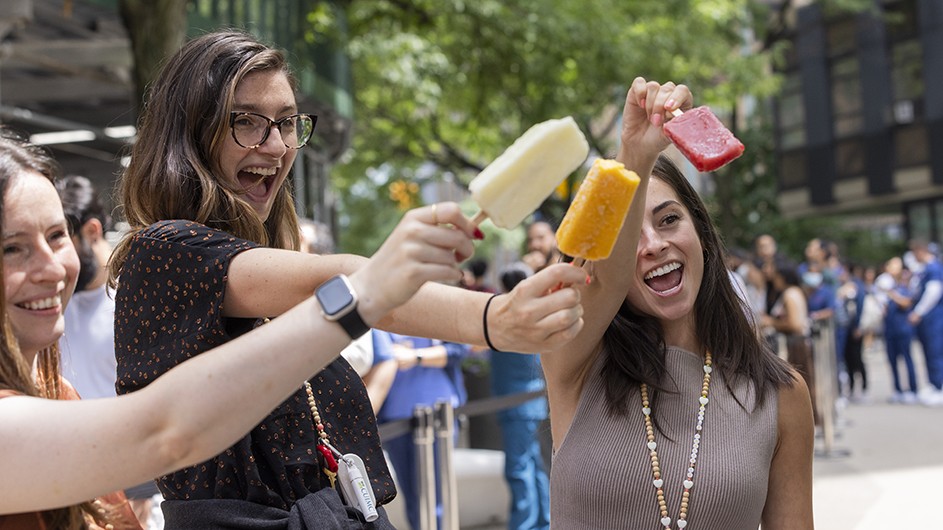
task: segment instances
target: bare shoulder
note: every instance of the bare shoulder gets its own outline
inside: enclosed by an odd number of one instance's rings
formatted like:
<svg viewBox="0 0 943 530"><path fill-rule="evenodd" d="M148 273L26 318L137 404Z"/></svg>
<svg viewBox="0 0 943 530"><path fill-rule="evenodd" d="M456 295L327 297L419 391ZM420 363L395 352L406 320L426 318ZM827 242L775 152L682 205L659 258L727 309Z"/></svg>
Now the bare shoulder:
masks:
<svg viewBox="0 0 943 530"><path fill-rule="evenodd" d="M795 370L791 370L793 381L791 385L784 385L779 388L778 421L780 432L780 439L786 432L798 434L808 431L810 440L814 433L813 412L810 391L803 378Z"/></svg>

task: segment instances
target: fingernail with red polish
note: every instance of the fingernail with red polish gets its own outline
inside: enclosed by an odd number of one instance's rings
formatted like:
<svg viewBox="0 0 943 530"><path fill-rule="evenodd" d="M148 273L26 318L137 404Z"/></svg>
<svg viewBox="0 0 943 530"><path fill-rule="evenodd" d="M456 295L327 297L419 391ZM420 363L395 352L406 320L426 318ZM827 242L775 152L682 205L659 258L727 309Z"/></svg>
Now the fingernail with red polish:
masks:
<svg viewBox="0 0 943 530"><path fill-rule="evenodd" d="M454 255L457 263L460 263L462 262L467 258L457 251L454 251Z"/></svg>
<svg viewBox="0 0 943 530"><path fill-rule="evenodd" d="M483 240L485 237L484 233L479 229L481 228L476 227L474 233L474 238L477 240Z"/></svg>
<svg viewBox="0 0 943 530"><path fill-rule="evenodd" d="M589 276L587 276L585 281L586 285L590 285L591 283L591 277Z"/></svg>

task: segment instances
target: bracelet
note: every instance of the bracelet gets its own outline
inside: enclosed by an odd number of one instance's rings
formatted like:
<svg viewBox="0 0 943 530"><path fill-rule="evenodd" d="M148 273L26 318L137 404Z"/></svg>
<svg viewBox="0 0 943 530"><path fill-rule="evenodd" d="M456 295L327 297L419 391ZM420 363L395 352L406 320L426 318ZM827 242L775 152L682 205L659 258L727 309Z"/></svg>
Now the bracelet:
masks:
<svg viewBox="0 0 943 530"><path fill-rule="evenodd" d="M495 297L501 293L496 293L491 296L486 303L483 313L483 332L486 344L492 351L497 352L501 352L501 350L498 350L491 342L488 330L488 311L490 307L491 303Z"/></svg>

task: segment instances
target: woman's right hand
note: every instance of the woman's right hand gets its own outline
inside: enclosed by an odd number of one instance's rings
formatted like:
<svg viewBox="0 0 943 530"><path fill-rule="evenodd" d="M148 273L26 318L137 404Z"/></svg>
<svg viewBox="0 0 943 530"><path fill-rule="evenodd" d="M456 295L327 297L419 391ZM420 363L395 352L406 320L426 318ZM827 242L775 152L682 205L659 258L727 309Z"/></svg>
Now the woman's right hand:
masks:
<svg viewBox="0 0 943 530"><path fill-rule="evenodd" d="M479 239L483 237L480 231L461 211L455 202L444 202L409 210L366 265L349 277L360 299L358 306L361 315L368 324L374 324L390 311L406 302L427 282L441 282L455 285L462 279L462 272L458 264L475 254L472 239Z"/></svg>
<svg viewBox="0 0 943 530"><path fill-rule="evenodd" d="M622 152L619 159L632 169L639 169L634 162L625 159L633 157L644 157L653 164L659 153L671 143L663 133L662 127L670 116L672 111L678 109L686 110L692 107L693 97L687 86L676 84L670 81L662 83L647 80L641 77L635 77L627 93L623 114L621 137Z"/></svg>

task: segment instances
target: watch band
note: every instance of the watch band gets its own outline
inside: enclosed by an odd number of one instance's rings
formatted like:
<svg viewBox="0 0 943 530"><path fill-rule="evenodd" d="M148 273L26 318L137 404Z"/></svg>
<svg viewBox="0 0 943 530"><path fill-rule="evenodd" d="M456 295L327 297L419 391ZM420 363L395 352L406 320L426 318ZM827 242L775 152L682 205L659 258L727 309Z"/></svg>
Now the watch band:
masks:
<svg viewBox="0 0 943 530"><path fill-rule="evenodd" d="M337 321L342 327L352 340L354 340L365 334L370 328L363 320L355 306L352 310L337 319Z"/></svg>

